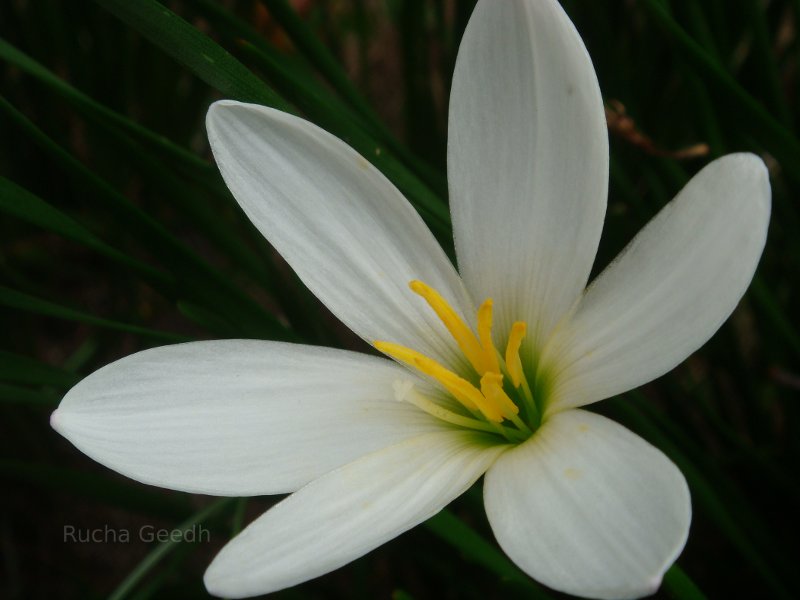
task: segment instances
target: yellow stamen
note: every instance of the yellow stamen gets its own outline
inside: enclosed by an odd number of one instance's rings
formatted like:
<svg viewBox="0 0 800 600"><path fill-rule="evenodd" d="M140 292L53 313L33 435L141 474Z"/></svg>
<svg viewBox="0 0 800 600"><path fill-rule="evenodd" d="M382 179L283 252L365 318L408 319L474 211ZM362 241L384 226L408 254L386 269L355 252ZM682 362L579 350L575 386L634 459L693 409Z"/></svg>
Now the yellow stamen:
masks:
<svg viewBox="0 0 800 600"><path fill-rule="evenodd" d="M452 424L472 429L489 432L497 432L495 427L483 421L457 414L439 405L427 398L412 389L403 399L431 415L439 419Z"/></svg>
<svg viewBox="0 0 800 600"><path fill-rule="evenodd" d="M526 332L526 326L525 322L518 321L513 324L508 341L505 356L506 366L510 377L515 388L518 388L522 382L523 374L522 366L519 351L521 344Z"/></svg>
<svg viewBox="0 0 800 600"><path fill-rule="evenodd" d="M422 297L437 314L455 340L462 351L476 371L481 375L486 369L484 363L484 352L478 340L455 311L437 291L419 280L410 281L409 286L411 290Z"/></svg>
<svg viewBox="0 0 800 600"><path fill-rule="evenodd" d="M435 361L415 351L395 343L380 341L375 341L374 346L380 351L415 368L439 382L458 401L466 408L471 411L479 411L485 416L487 420L499 423L503 420L503 416L492 403L487 402L481 392L468 381L450 371Z"/></svg>
<svg viewBox="0 0 800 600"><path fill-rule="evenodd" d="M487 420L498 423L503 421L502 414L491 403L487 402L481 392L468 381L446 369L431 359L424 357L414 361L417 368L421 371L437 380L460 402L469 410L479 410Z"/></svg>
<svg viewBox="0 0 800 600"><path fill-rule="evenodd" d="M478 311L477 324L479 339L484 355L484 361L485 371L500 373L500 368L497 353L493 344L491 334L493 315L493 302L490 297L481 306ZM482 375L483 371L478 373Z"/></svg>
<svg viewBox="0 0 800 600"><path fill-rule="evenodd" d="M482 392L487 401L493 404L504 417L510 419L519 413L519 409L503 390L502 386L503 376L498 373L485 373L481 379L480 383Z"/></svg>
<svg viewBox="0 0 800 600"><path fill-rule="evenodd" d="M416 351L395 343L381 341L377 341L373 344L378 350L406 364L419 370L438 381L470 411L478 410L478 405L468 390L465 394L460 388L463 386L454 385L456 379L460 378L433 360ZM462 380L467 386L472 387L466 380ZM476 394L480 396L478 390L473 387Z"/></svg>

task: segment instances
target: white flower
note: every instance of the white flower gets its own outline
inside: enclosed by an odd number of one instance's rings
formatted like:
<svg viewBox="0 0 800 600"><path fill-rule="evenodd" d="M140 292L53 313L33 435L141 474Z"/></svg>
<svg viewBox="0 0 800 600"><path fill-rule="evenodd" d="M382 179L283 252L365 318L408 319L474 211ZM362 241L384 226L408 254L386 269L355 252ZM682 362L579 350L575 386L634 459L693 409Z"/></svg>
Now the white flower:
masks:
<svg viewBox="0 0 800 600"><path fill-rule="evenodd" d="M400 362L333 349L257 341L196 342L140 352L101 369L71 390L51 419L54 427L89 456L138 481L193 492L226 495L293 494L255 521L219 553L204 577L210 592L237 598L282 589L338 568L435 514L486 473L484 492L487 515L500 545L523 570L547 586L582 597L625 598L651 594L686 542L691 510L687 485L677 468L654 447L614 422L578 408L630 389L664 374L704 343L730 314L750 282L765 243L771 192L764 164L753 155L735 154L710 163L646 226L618 258L584 291L600 236L606 205L609 154L601 95L589 57L575 29L555 0L480 0L467 29L458 56L451 95L448 170L459 276L416 212L385 177L340 140L304 120L263 107L224 101L210 107L207 123L212 148L226 182L246 213L319 299L353 331Z"/></svg>

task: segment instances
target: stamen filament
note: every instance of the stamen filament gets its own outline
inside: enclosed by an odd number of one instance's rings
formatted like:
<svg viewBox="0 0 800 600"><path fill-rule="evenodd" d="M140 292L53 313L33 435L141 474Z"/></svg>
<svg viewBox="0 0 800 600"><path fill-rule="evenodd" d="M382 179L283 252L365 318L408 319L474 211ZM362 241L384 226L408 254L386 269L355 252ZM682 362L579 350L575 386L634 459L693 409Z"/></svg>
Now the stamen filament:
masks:
<svg viewBox="0 0 800 600"><path fill-rule="evenodd" d="M513 384L515 388L519 388L524 378L524 374L519 353L520 346L526 332L526 326L525 322L517 321L512 326L507 345L505 356L506 367Z"/></svg>
<svg viewBox="0 0 800 600"><path fill-rule="evenodd" d="M471 411L479 410L489 421L500 422L504 419L498 409L486 400L479 390L468 381L460 377L433 360L420 353L395 343L381 341L377 341L373 344L378 350L417 369L441 383L465 408Z"/></svg>
<svg viewBox="0 0 800 600"><path fill-rule="evenodd" d="M491 333L493 317L493 301L489 297L481 306L478 311L477 322L478 333L484 356L484 364L486 371L499 373L500 369L497 353L492 340ZM478 374L484 375L483 371Z"/></svg>
<svg viewBox="0 0 800 600"><path fill-rule="evenodd" d="M416 406L425 412L439 419L452 424L472 429L493 433L497 432L496 427L489 423L476 419L457 414L447 409L416 392L412 390L405 396L404 400Z"/></svg>
<svg viewBox="0 0 800 600"><path fill-rule="evenodd" d="M470 406L476 407L489 421L499 423L503 420L502 413L491 402L487 402L482 393L468 381L446 369L431 359L424 357L414 359L415 366L424 373L440 381L451 394L469 410L473 410Z"/></svg>
<svg viewBox="0 0 800 600"><path fill-rule="evenodd" d="M523 375L522 382L522 388L523 396L529 409L529 418L532 423L540 424L541 415L536 403L535 403L533 395L526 378Z"/></svg>
<svg viewBox="0 0 800 600"><path fill-rule="evenodd" d="M463 321L455 311L437 291L419 280L410 281L409 286L411 290L422 297L434 311L444 324L457 343L459 347L477 372L482 374L485 370L484 365L484 353L480 343L472 331Z"/></svg>

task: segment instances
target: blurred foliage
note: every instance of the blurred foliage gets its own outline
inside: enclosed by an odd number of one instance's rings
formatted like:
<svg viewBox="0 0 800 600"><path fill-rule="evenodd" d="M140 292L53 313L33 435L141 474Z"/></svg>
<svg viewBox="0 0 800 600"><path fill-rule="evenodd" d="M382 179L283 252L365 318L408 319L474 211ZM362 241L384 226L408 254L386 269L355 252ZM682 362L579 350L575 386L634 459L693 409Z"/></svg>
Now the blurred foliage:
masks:
<svg viewBox="0 0 800 600"><path fill-rule="evenodd" d="M263 0L69 0L6 0L0 4L0 274L0 464L4 493L0 498L0 593L4 598L203 597L202 570L218 547L274 500L257 499L218 502L135 484L89 461L48 428L48 414L71 385L103 364L144 347L188 339L235 337L284 339L363 349L316 301L242 215L211 162L202 120L209 102L222 97L259 102L303 115L344 139L380 168L414 203L445 247L452 251L444 174L447 96L458 42L474 3L469 0ZM800 378L796 275L800 260L800 144L797 140L800 6L799 0L563 0L593 58L609 111L612 163L609 209L596 272L710 159L731 151L756 151L770 166L774 198L770 237L756 280L737 311L711 342L672 373L628 395L597 406L663 449L682 469L692 489L695 515L687 549L666 577L660 598L797 597L796 571L800 448L797 400ZM479 489L472 490L439 516L345 568L278 595L287 598L454 598L559 597L528 580L497 549L482 512ZM72 544L63 542L63 525L129 527L153 523L179 528L202 522L214 532L212 544Z"/></svg>

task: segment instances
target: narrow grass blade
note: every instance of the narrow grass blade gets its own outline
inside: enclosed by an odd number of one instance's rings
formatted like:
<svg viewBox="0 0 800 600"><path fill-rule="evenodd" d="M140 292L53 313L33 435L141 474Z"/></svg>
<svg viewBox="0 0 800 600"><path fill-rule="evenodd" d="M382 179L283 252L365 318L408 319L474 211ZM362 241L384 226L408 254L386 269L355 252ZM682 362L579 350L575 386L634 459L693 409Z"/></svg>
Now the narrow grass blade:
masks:
<svg viewBox="0 0 800 600"><path fill-rule="evenodd" d="M0 383L0 403L9 404L18 404L52 409L56 407L61 396L51 391L41 390L36 390L15 385Z"/></svg>
<svg viewBox="0 0 800 600"><path fill-rule="evenodd" d="M0 210L15 217L79 243L97 252L115 263L130 269L149 281L158 283L166 286L174 284L174 278L170 275L136 259L106 244L78 223L64 213L28 191L5 178L0 176Z"/></svg>
<svg viewBox="0 0 800 600"><path fill-rule="evenodd" d="M139 0L132 2L125 0L95 0L102 6L154 43L180 63L188 66L197 76L227 97L270 106L288 112L292 112L291 106L226 51L201 32L164 6L154 0Z"/></svg>
<svg viewBox="0 0 800 600"><path fill-rule="evenodd" d="M92 200L99 211L113 213L125 226L124 233L134 235L161 259L170 269L185 291L210 309L222 311L237 325L239 335L271 337L286 340L297 339L275 317L253 301L234 285L231 279L212 267L169 233L163 226L137 207L105 181L51 139L1 96L0 107L21 129L62 167L79 184L91 192L85 200Z"/></svg>
<svg viewBox="0 0 800 600"><path fill-rule="evenodd" d="M85 323L114 330L138 335L162 342L168 342L172 343L188 341L192 339L186 336L169 332L160 331L112 320L101 318L39 298L24 293L4 286L0 286L0 306L50 317Z"/></svg>
<svg viewBox="0 0 800 600"><path fill-rule="evenodd" d="M160 544L152 551L134 568L120 585L109 595L108 600L121 600L129 595L144 577L162 560L182 542L169 540ZM231 498L224 498L215 502L182 523L174 529L183 533L190 531L194 527L205 522L233 503L235 499Z"/></svg>
<svg viewBox="0 0 800 600"><path fill-rule="evenodd" d="M169 493L124 480L114 479L108 476L40 462L2 458L0 462L0 474L4 480L22 481L43 490L72 494L80 498L105 504L140 514L173 520L182 520L188 518L192 513L189 496L173 492Z"/></svg>
<svg viewBox="0 0 800 600"><path fill-rule="evenodd" d="M764 83L761 87L765 90L768 102L772 110L787 129L791 130L793 123L793 117L785 98L776 57L773 50L772 41L777 37L770 34L766 12L767 8L762 2L753 0L744 0L745 10L752 34L754 45L754 57L758 63L758 72L761 76Z"/></svg>
<svg viewBox="0 0 800 600"><path fill-rule="evenodd" d="M669 456L674 461L686 478L692 491L694 504L702 508L705 513L738 550L751 566L759 572L770 592L774 597L787 599L791 597L769 562L753 544L738 522L736 517L728 508L729 503L723 500L700 468L691 460L657 427L629 401L623 400L608 402L614 409L617 417L624 422L629 423Z"/></svg>
<svg viewBox="0 0 800 600"><path fill-rule="evenodd" d="M379 140L384 143L395 153L417 174L440 195L444 195L446 187L444 179L439 172L407 150L386 127L362 95L353 84L338 61L285 0L271 0L268 4L268 10L285 31L292 42L333 88L362 118L370 132ZM211 5L211 0L195 0L204 5ZM255 43L252 38L248 37L251 42Z"/></svg>
<svg viewBox="0 0 800 600"><path fill-rule="evenodd" d="M0 380L5 382L30 385L50 385L61 388L68 388L80 380L81 376L63 369L46 364L35 359L3 350L0 350Z"/></svg>
<svg viewBox="0 0 800 600"><path fill-rule="evenodd" d="M144 142L149 147L160 151L172 161L185 168L205 174L209 178L215 175L213 167L199 156L171 141L164 136L156 133L94 100L54 74L42 65L0 37L0 58L33 77L67 101L83 115L118 127L138 140Z"/></svg>
<svg viewBox="0 0 800 600"><path fill-rule="evenodd" d="M685 572L681 568L678 564L674 564L665 574L663 580L663 586L669 595L676 600L707 600L707 597Z"/></svg>
<svg viewBox="0 0 800 600"><path fill-rule="evenodd" d="M727 103L741 115L740 125L773 154L783 165L788 174L800 174L800 142L775 119L768 111L740 86L726 70L720 65L680 26L674 20L657 0L643 0L642 5L659 26L676 44L696 69L701 77L720 92Z"/></svg>
<svg viewBox="0 0 800 600"><path fill-rule="evenodd" d="M258 103L289 112L294 112L290 105L230 54L188 23L154 0L140 0L136 3L123 0L95 0L101 5L142 34L225 96L242 101ZM360 127L353 126L352 122L345 122L330 131L346 141L377 167L415 203L438 235L446 238L449 233L449 213L440 198L421 182L403 165L391 155L388 148L377 142Z"/></svg>
<svg viewBox="0 0 800 600"><path fill-rule="evenodd" d="M764 312L772 323L774 331L782 337L791 348L797 357L800 357L800 338L792 323L783 310L766 284L761 276L757 275L755 276L750 288L750 293L756 300Z"/></svg>
<svg viewBox="0 0 800 600"><path fill-rule="evenodd" d="M435 516L425 522L425 526L437 536L460 551L468 561L478 564L492 572L501 579L521 586L528 593L530 598L545 600L552 597L535 583L517 567L497 548L448 510L444 509Z"/></svg>
<svg viewBox="0 0 800 600"><path fill-rule="evenodd" d="M201 203L196 201L197 192L178 182L174 173L176 165L181 170L203 190L231 202L230 195L213 166L193 153L95 101L56 76L40 64L0 38L0 57L34 77L48 88L63 97L83 115L92 122L102 127L115 141L115 149L126 150L141 169L154 175L151 179L160 183L167 188L165 192L178 202L188 196L192 198L181 202L181 207L201 221L203 230L229 254L258 278L263 278L265 261L259 260L231 230L229 226L217 217ZM159 150L161 155L168 159L170 168L166 167L150 153L150 149ZM145 145L140 146L134 140Z"/></svg>

